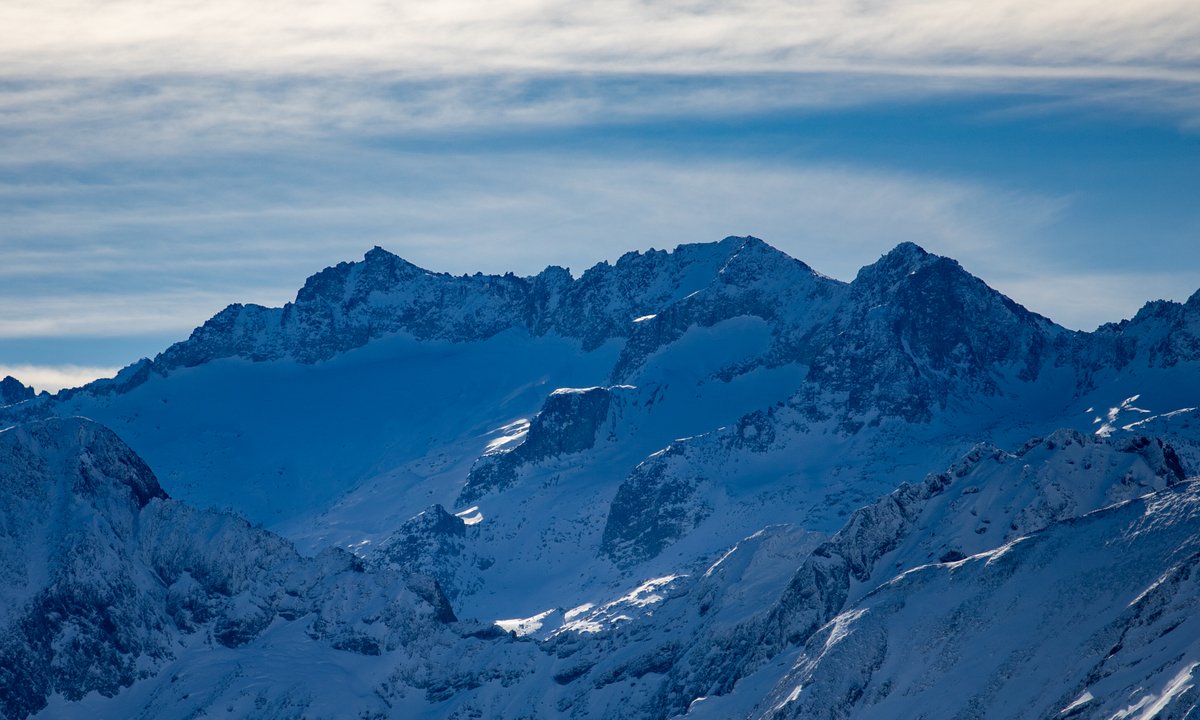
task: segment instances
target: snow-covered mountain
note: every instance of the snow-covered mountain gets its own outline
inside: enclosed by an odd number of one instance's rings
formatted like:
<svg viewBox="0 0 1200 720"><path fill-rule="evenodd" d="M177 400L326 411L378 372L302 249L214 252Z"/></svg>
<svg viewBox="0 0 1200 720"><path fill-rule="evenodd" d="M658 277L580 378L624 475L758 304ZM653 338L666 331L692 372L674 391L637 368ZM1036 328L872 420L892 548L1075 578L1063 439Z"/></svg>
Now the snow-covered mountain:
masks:
<svg viewBox="0 0 1200 720"><path fill-rule="evenodd" d="M0 709L7 718L22 718L54 704L47 716L61 717L68 713L63 703L114 696L136 682L159 682L190 667L189 658L250 646L260 662L286 660L297 641L317 655L376 656L436 639L456 617L435 581L427 577L364 571L360 559L333 547L314 558L304 558L285 540L229 515L193 509L167 498L149 467L109 430L85 419L67 418L20 425L0 433L0 556L3 579L0 606ZM277 703L299 683L284 676L255 689L238 688L238 704L250 712L256 703ZM69 713L87 715L82 706ZM305 691L318 696L319 686Z"/></svg>
<svg viewBox="0 0 1200 720"><path fill-rule="evenodd" d="M1133 586L1183 571L1183 555L1150 556L1153 542L1187 544L1190 478L1200 473L1200 292L1185 303L1151 302L1132 319L1087 333L1069 331L1005 298L954 262L905 243L842 284L753 237L627 255L576 276L555 266L535 276L452 276L425 271L379 248L313 276L284 308L231 305L183 341L107 380L36 398L9 382L0 408L5 554L1 688L7 716L92 717L181 717L193 712L262 716L529 717L972 716L1019 691L981 675L936 703L928 693L950 669L937 653L888 654L908 642L937 643L973 615L951 602L1021 589L1022 612L1055 616L1062 595L1047 578L1077 591L1126 549L1147 565L1116 592L1088 597L1090 616L1114 623ZM1111 684L1076 683L1021 696L1013 717L1052 715L1067 707L1086 716L1166 677L1126 654ZM1023 653L1049 668L1063 651L1099 641L1095 623L1024 635L1002 622L1004 637L978 634L975 652ZM1123 508L1143 506L1151 542L1130 539ZM1040 547L1003 581L981 569ZM995 668L957 643L955 667Z"/></svg>

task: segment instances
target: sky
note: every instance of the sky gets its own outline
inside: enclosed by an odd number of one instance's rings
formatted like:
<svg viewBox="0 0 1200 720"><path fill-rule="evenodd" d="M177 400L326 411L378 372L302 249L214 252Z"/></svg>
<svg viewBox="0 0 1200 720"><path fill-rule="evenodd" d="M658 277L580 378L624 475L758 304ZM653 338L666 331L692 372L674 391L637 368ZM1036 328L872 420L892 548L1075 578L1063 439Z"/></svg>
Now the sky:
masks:
<svg viewBox="0 0 1200 720"><path fill-rule="evenodd" d="M162 350L231 302L282 305L315 272L379 245L433 271L535 273L550 263L581 271L625 252L752 234L844 281L903 240L950 257L1020 303L1076 330L1129 317L1149 299L1184 300L1200 287L1200 15L1193 0L1137 0L1111 4L1074 0L864 0L482 1L278 0L7 0L0 10L0 369L45 390L77 385Z"/></svg>

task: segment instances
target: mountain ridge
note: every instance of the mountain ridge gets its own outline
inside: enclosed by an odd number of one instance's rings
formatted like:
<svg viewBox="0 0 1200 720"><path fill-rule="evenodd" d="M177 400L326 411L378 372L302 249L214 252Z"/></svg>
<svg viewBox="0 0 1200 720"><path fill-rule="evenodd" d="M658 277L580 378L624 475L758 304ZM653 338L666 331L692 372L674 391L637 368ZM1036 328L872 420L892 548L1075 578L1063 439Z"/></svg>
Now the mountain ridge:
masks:
<svg viewBox="0 0 1200 720"><path fill-rule="evenodd" d="M1085 376L1098 363L1121 366L1142 342L1130 333L1152 332L1160 346L1170 333L1153 325L1169 322L1187 331L1189 339L1172 347L1155 347L1149 362L1178 362L1178 358L1200 356L1200 330L1193 329L1200 314L1200 289L1186 301L1150 300L1131 318L1105 324L1093 331L1070 331L994 290L951 258L931 254L913 242L903 242L861 270L850 283L830 279L758 238L730 236L718 242L682 244L672 250L630 251L612 263L601 261L574 278L567 269L552 265L535 275L454 275L426 270L376 245L360 261L339 263L308 277L294 300L280 307L233 303L195 329L189 338L124 368L117 377L62 390L58 394L124 392L150 376L233 356L256 362L289 358L313 364L394 333L407 333L420 340L474 341L516 328L537 337L551 332L580 341L587 352L614 338L626 345L608 380L612 383L628 382L639 361L695 324L710 325L738 314L776 315L779 308L796 308L798 295L824 302L804 319L785 319L778 331L782 337L761 364L813 361L819 354L815 346L845 330L829 327L829 318L840 314L848 290L869 310L900 302L906 311L929 306L937 285L974 284L976 293L990 295L1028 329L1040 328L1047 336L1022 371L1032 378L1048 355L1056 365L1077 364ZM809 280L813 286L796 293L787 281L789 277ZM654 288L652 278L666 271L670 286ZM918 273L929 280L920 288L910 281ZM459 317L447 309L457 302L465 312ZM735 289L743 297L733 300L721 288ZM403 289L411 292L399 298L389 296ZM763 279L778 275L773 287ZM601 317L581 324L579 317ZM737 272L749 262L754 270ZM706 301L704 291L717 295Z"/></svg>
<svg viewBox="0 0 1200 720"><path fill-rule="evenodd" d="M911 666L928 681L946 671L894 650L915 616L923 628L953 628L955 617L979 618L961 597L985 607L1006 566L1024 578L1045 578L1031 557L1102 568L1105 550L1087 544L1093 536L1137 554L1146 567L1125 574L1140 585L1163 579L1133 614L1118 610L1135 588L1088 598L1109 627L1051 628L1044 636L1097 648L1119 634L1137 641L1036 702L1037 715L1053 714L1087 693L1124 692L1160 678L1142 658L1191 647L1150 637L1156 602L1178 617L1194 605L1185 556L1157 557L1152 548L1190 538L1200 454L1200 292L1186 303L1151 302L1135 317L1086 334L1065 329L1015 303L951 260L903 243L843 284L757 239L732 237L720 242L626 255L575 276L554 265L535 276L454 276L426 271L379 248L313 275L285 307L232 306L160 356L126 367L117 378L0 409L0 492L0 564L10 579L12 622L0 625L0 717L61 717L221 715L237 717L572 717L595 720L812 714L869 717L875 705L901 702L889 689L910 677L892 669ZM1030 634L1018 646L985 634L987 645L1049 663L1054 650ZM1030 584L1020 599L1031 617L1061 598ZM987 693L937 698L953 717ZM1088 588L1088 578L1066 573L1062 582ZM1113 691L1090 676L1110 672ZM970 663L973 648L949 644Z"/></svg>

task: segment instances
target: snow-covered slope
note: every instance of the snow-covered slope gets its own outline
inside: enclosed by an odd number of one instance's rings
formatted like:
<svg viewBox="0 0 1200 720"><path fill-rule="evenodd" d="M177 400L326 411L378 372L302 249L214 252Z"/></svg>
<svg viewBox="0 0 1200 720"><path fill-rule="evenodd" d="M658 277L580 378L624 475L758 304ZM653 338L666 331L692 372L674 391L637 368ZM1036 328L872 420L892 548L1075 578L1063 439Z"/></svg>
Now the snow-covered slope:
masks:
<svg viewBox="0 0 1200 720"><path fill-rule="evenodd" d="M859 618L843 608L865 604L937 555L945 567L957 567L1027 537L1125 498L1183 483L1177 458L1158 441L1137 438L1115 441L1064 431L1028 443L1013 454L981 446L947 471L901 489L856 514L829 542L796 527L768 527L736 545L705 569L653 579L611 599L500 624L527 639L517 643L483 625L458 622L435 584L379 566L366 567L341 550L304 560L282 539L220 513L197 511L165 498L149 469L110 432L88 421L67 418L19 426L0 433L7 546L3 629L5 715L16 719L44 707L43 717L172 717L221 711L239 717L343 716L348 708L382 717L668 717L678 712L738 708L761 700L753 694L786 658L810 651L827 616L836 624ZM471 526L435 507L409 528L417 538L429 527L455 537ZM1121 662L1119 683L1148 676L1130 660ZM1143 521L1148 533L1182 517L1174 508L1162 518ZM1161 507L1186 494L1163 491Z"/></svg>
<svg viewBox="0 0 1200 720"><path fill-rule="evenodd" d="M451 504L458 490L428 479L451 472L459 485L472 462L492 439L489 432L520 417L529 417L551 390L564 384L585 384L605 374L616 350L606 347L585 354L575 342L556 337L533 338L516 329L479 342L418 341L408 336L390 336L319 363L307 364L285 359L255 362L240 358L226 358L161 374L152 371L144 382L127 391L109 394L81 392L55 403L54 413L86 415L113 428L152 465L171 495L200 506L234 510L253 521L285 532L292 521L326 510L359 482L386 473L391 507L372 507L383 517L355 516L357 524L391 529L432 502ZM330 543L317 534L307 546L314 549ZM311 533L307 529L288 533L298 539Z"/></svg>
<svg viewBox="0 0 1200 720"><path fill-rule="evenodd" d="M845 610L811 637L784 676L750 715L769 718L984 717L1184 718L1193 716L1200 704L1194 679L1200 653L1195 567L1200 554L1200 486L1193 482L1114 506L955 562L920 566L898 576Z"/></svg>
<svg viewBox="0 0 1200 720"><path fill-rule="evenodd" d="M746 580L741 567L758 561L752 550L765 536L760 532L721 557L695 580L673 580L675 598L651 620L639 618L643 634L660 621L658 643L671 645L670 660L637 712L626 716L665 717L684 712L697 698L728 694L740 682L749 682L752 688L771 676L778 658L805 641L847 606L897 574L929 563L952 562L968 555L991 550L1014 539L1110 505L1182 482L1185 477L1170 447L1142 436L1113 441L1065 430L1028 442L1012 454L983 444L943 471L901 488L853 514L843 528L823 544L807 546L793 538L797 555L790 558L794 572L776 564L770 583ZM586 615L557 632L583 631L589 619ZM727 598L737 593L741 599L731 612ZM792 576L782 585L784 572Z"/></svg>

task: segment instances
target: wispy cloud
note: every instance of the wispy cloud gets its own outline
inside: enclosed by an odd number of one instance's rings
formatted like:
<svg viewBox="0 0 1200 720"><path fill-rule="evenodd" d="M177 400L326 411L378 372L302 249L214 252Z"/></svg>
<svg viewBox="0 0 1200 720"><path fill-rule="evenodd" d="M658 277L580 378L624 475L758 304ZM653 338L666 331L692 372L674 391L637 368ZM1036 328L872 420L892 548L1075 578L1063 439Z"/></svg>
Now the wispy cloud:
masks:
<svg viewBox="0 0 1200 720"><path fill-rule="evenodd" d="M47 162L76 166L90 162L156 159L165 161L203 152L301 153L329 143L399 137L447 142L462 134L525 132L594 125L611 126L670 118L717 119L784 111L815 112L866 104L901 104L958 97L1009 95L1008 113L1116 112L1164 119L1183 128L1200 124L1200 69L1143 73L1139 68L1047 68L1040 70L992 66L956 67L933 65L911 67L834 65L803 72L638 74L562 72L458 75L437 79L387 71L342 75L220 75L166 74L101 77L33 77L0 84L0 155L3 167L21 169Z"/></svg>
<svg viewBox="0 0 1200 720"><path fill-rule="evenodd" d="M152 67L155 72L342 72L346 70L396 69L409 73L450 75L533 70L691 72L827 69L828 65L925 64L935 67L977 64L1035 66L1067 73L1071 67L1180 67L1200 60L1200 21L1191 0L1160 0L1099 4L1082 0L995 0L984 4L952 0L861 2L857 0L694 2L618 0L602 3L537 0L498 3L481 0L450 0L433 4L319 0L301 5L275 0L247 4L228 0L121 0L99 3L88 0L61 0L5 4L0 12L0 61L14 75L143 74Z"/></svg>
<svg viewBox="0 0 1200 720"><path fill-rule="evenodd" d="M175 155L207 150L252 150L282 144L301 146L333 137L553 126L674 115L710 115L881 102L949 94L1002 92L1166 114L1185 127L1200 121L1200 16L1191 0L1153 0L1100 4L1078 0L997 0L980 4L949 0L863 2L859 0L688 2L526 0L500 3L471 0L419 4L320 0L306 3L167 0L58 0L0 4L0 150L9 163Z"/></svg>
<svg viewBox="0 0 1200 720"><path fill-rule="evenodd" d="M64 388L77 387L97 379L113 377L120 368L102 367L91 367L71 365L47 365L17 364L15 365L0 365L0 377L12 376L39 391L55 392Z"/></svg>
<svg viewBox="0 0 1200 720"><path fill-rule="evenodd" d="M12 207L13 226L3 244L7 260L0 277L91 275L106 272L152 275L180 284L190 272L207 279L210 271L300 270L342 260L380 242L439 271L472 272L479 270L537 272L549 261L542 238L555 237L554 261L582 267L630 250L630 238L663 244L715 240L721 232L756 232L782 243L807 244L800 256L833 274L852 275L861 261L906 239L938 245L948 252L977 255L1053 221L1067 200L906 172L837 165L799 166L708 158L644 160L494 152L483 155L387 153L368 159L353 155L324 166L329 176L319 184L272 169L250 177L228 197L210 192L207 179L166 178L158 185L142 180L109 202L97 202L86 187L45 188L38 207ZM71 239L83 234L114 239L81 246ZM366 175L341 174L341 165L371 167ZM235 243L219 239L242 228ZM846 246L868 249L847 254Z"/></svg>

